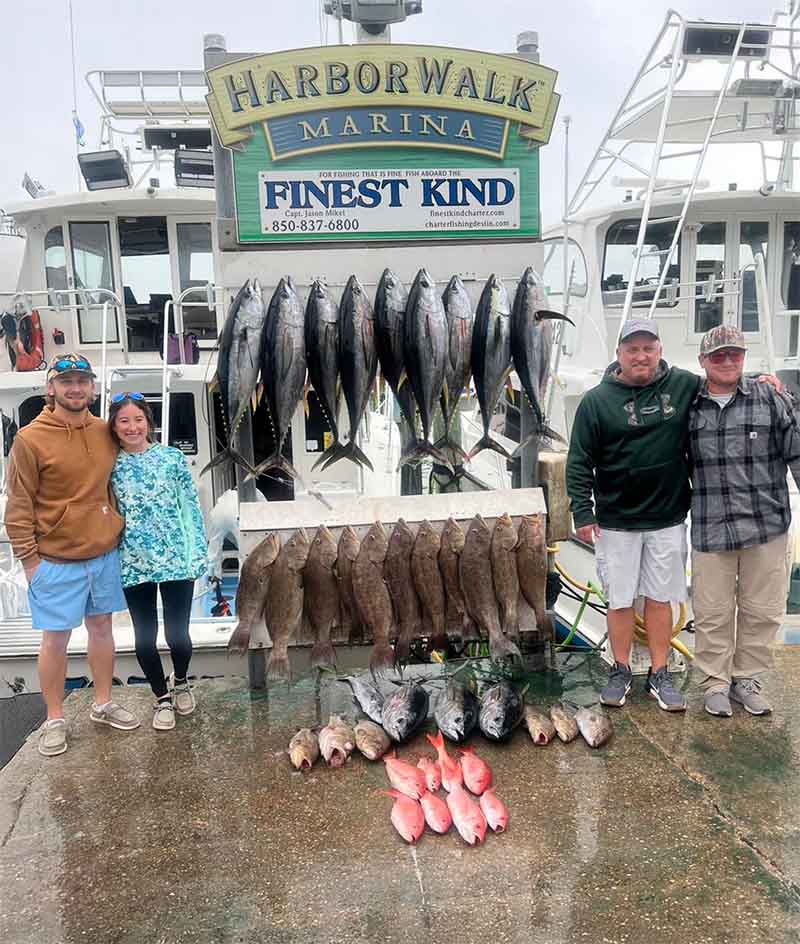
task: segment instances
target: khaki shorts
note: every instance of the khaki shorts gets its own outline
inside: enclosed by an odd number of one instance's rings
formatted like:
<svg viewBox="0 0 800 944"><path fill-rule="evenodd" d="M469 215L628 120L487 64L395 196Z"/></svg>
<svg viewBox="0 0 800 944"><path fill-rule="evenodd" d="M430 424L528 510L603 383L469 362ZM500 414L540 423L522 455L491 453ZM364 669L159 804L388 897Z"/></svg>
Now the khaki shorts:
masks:
<svg viewBox="0 0 800 944"><path fill-rule="evenodd" d="M651 531L629 531L602 529L595 543L596 567L610 609L621 609L631 607L638 596L643 596L658 602L684 602L687 598L687 580L686 573L687 551L686 525L679 525Z"/></svg>

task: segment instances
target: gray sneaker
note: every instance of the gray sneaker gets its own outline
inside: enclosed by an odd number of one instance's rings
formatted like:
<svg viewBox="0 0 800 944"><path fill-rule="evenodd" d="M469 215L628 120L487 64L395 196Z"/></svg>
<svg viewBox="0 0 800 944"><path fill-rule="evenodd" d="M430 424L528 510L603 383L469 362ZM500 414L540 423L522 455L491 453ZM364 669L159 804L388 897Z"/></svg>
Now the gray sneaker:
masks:
<svg viewBox="0 0 800 944"><path fill-rule="evenodd" d="M687 706L683 695L674 688L670 674L665 666L654 673L651 668L648 673L647 687L650 695L657 699L659 707L666 711L685 711Z"/></svg>
<svg viewBox="0 0 800 944"><path fill-rule="evenodd" d="M138 727L141 722L132 713L113 702L110 702L98 709L93 704L90 714L90 719L96 723L107 725L120 730L132 730Z"/></svg>
<svg viewBox="0 0 800 944"><path fill-rule="evenodd" d="M154 711L153 714L152 727L156 730L171 730L175 728L175 712L173 703L171 699L165 699L156 701L153 707Z"/></svg>
<svg viewBox="0 0 800 944"><path fill-rule="evenodd" d="M170 674L169 683L169 687L173 696L173 700L177 713L184 716L192 714L196 707L196 702L195 697L187 680L180 682L176 682L174 672Z"/></svg>
<svg viewBox="0 0 800 944"><path fill-rule="evenodd" d="M601 704L608 706L620 707L624 705L632 684L632 673L629 667L616 661L609 671L608 683L600 690L599 697Z"/></svg>
<svg viewBox="0 0 800 944"><path fill-rule="evenodd" d="M704 703L705 711L712 715L720 717L732 717L732 710L729 695L727 691L719 689L706 691L704 698Z"/></svg>
<svg viewBox="0 0 800 944"><path fill-rule="evenodd" d="M63 753L67 750L66 723L64 719L53 719L55 720L45 721L40 730L38 745L39 753L45 756L55 756Z"/></svg>
<svg viewBox="0 0 800 944"><path fill-rule="evenodd" d="M762 715L772 712L772 707L760 693L762 684L755 678L733 679L730 691L730 698L743 706L748 713L755 715Z"/></svg>

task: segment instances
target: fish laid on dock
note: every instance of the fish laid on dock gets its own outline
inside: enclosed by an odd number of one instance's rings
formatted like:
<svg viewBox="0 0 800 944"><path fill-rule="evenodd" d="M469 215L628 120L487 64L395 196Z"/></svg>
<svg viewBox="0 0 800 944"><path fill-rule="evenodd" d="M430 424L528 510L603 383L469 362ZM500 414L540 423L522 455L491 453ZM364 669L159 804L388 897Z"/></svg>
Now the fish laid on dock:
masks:
<svg viewBox="0 0 800 944"><path fill-rule="evenodd" d="M459 762L449 755L445 747L442 733L440 731L435 735L426 734L426 738L437 751L442 785L448 792L463 783L463 771Z"/></svg>
<svg viewBox="0 0 800 944"><path fill-rule="evenodd" d="M414 587L421 603L423 618L423 626L430 631L430 644L433 649L447 649L447 638L445 620L446 603L444 587L438 563L440 548L440 538L438 533L426 519L419 526L411 557L411 570Z"/></svg>
<svg viewBox="0 0 800 944"><path fill-rule="evenodd" d="M384 701L384 696L378 688L364 676L349 676L341 680L350 686L355 700L361 710L367 717L378 725L382 725L382 716Z"/></svg>
<svg viewBox="0 0 800 944"><path fill-rule="evenodd" d="M574 716L561 704L555 704L550 709L550 718L555 728L557 734L560 740L565 743L569 743L577 737L579 733L578 726Z"/></svg>
<svg viewBox="0 0 800 944"><path fill-rule="evenodd" d="M461 755L461 765L463 773L463 781L468 790L479 797L492 783L492 771L488 764L478 756L473 747L459 748Z"/></svg>
<svg viewBox="0 0 800 944"><path fill-rule="evenodd" d="M487 689L482 693L478 720L480 729L484 735L492 740L503 740L510 735L522 719L524 712L524 706L522 698L515 688L507 682L502 681Z"/></svg>
<svg viewBox="0 0 800 944"><path fill-rule="evenodd" d="M244 655L248 648L253 627L264 611L272 569L280 551L280 540L277 534L269 533L250 553L242 565L235 600L235 610L238 623L228 642L227 651L232 654Z"/></svg>
<svg viewBox="0 0 800 944"><path fill-rule="evenodd" d="M320 752L328 765L335 768L342 767L346 762L356 745L355 733L352 727L341 717L337 715L331 715L328 724L320 731L319 738Z"/></svg>
<svg viewBox="0 0 800 944"><path fill-rule="evenodd" d="M337 557L337 546L329 529L324 525L319 527L312 541L304 571L304 592L306 615L314 631L315 639L311 652L311 667L335 667L335 652L331 640L331 632L338 623L340 615L340 605L338 583L335 574L335 565Z"/></svg>
<svg viewBox="0 0 800 944"><path fill-rule="evenodd" d="M479 805L491 829L496 833L501 833L506 831L508 824L508 811L504 803L495 795L493 786L482 793L479 799Z"/></svg>
<svg viewBox="0 0 800 944"><path fill-rule="evenodd" d="M420 604L413 584L411 558L415 542L415 535L402 518L397 521L389 539L384 571L385 578L392 601L398 633L395 649L395 664L403 664L409 657L411 641L419 635L421 628Z"/></svg>
<svg viewBox="0 0 800 944"><path fill-rule="evenodd" d="M487 827L487 820L478 802L459 784L455 784L447 796L447 804L452 817L453 823L464 841L471 845L483 843Z"/></svg>
<svg viewBox="0 0 800 944"><path fill-rule="evenodd" d="M380 759L389 749L391 745L391 740L381 726L370 720L363 719L356 723L354 730L356 747L368 760L373 761Z"/></svg>
<svg viewBox="0 0 800 944"><path fill-rule="evenodd" d="M303 574L309 551L309 542L304 528L295 532L281 549L273 566L265 608L265 619L272 643L267 669L267 678L290 680L290 670L288 656L288 644L297 632L302 621L304 599Z"/></svg>
<svg viewBox="0 0 800 944"><path fill-rule="evenodd" d="M612 723L606 712L599 708L580 708L575 715L575 720L581 734L588 745L593 748L601 747L609 741L613 733Z"/></svg>
<svg viewBox="0 0 800 944"><path fill-rule="evenodd" d="M419 768L394 756L387 756L383 758L387 776L392 786L401 793L415 800L419 800L427 790L427 786L424 772Z"/></svg>
<svg viewBox="0 0 800 944"><path fill-rule="evenodd" d="M423 756L418 761L417 766L424 772L428 791L434 793L439 790L442 784L441 779L441 771L438 762L427 756Z"/></svg>
<svg viewBox="0 0 800 944"><path fill-rule="evenodd" d="M391 813L391 821L400 836L406 841L412 844L418 840L424 831L425 825L425 817L422 808L418 802L397 790L382 791L387 796L393 797L395 801Z"/></svg>
<svg viewBox="0 0 800 944"><path fill-rule="evenodd" d="M388 542L385 530L380 522L376 522L370 528L363 540L352 570L354 598L362 621L374 641L370 659L370 668L373 675L382 673L394 664L394 652L389 641L390 634L393 623L392 604L387 585L384 578L384 567L388 546Z"/></svg>
<svg viewBox="0 0 800 944"><path fill-rule="evenodd" d="M500 615L501 629L507 637L517 638L519 634L518 601L520 591L516 557L517 535L512 519L505 512L497 519L493 530L490 550L492 567L492 576Z"/></svg>
<svg viewBox="0 0 800 944"><path fill-rule="evenodd" d="M382 715L384 729L393 740L399 743L404 741L417 731L427 718L429 707L429 697L427 691L420 685L413 683L405 683L397 688L384 702Z"/></svg>
<svg viewBox="0 0 800 944"><path fill-rule="evenodd" d="M556 735L556 729L550 717L539 711L531 705L525 705L525 720L526 726L534 743L540 746L546 746Z"/></svg>
<svg viewBox="0 0 800 944"><path fill-rule="evenodd" d="M288 752L292 765L299 770L309 770L319 758L320 750L318 736L307 727L298 731L289 742Z"/></svg>
<svg viewBox="0 0 800 944"><path fill-rule="evenodd" d="M452 817L447 803L433 792L425 791L419 802L424 814L425 820L430 829L438 834L445 834L452 824Z"/></svg>
<svg viewBox="0 0 800 944"><path fill-rule="evenodd" d="M471 734L478 722L479 704L478 700L472 691L463 684L451 678L447 683L444 691L439 695L434 708L434 718L440 730L447 739L461 744Z"/></svg>

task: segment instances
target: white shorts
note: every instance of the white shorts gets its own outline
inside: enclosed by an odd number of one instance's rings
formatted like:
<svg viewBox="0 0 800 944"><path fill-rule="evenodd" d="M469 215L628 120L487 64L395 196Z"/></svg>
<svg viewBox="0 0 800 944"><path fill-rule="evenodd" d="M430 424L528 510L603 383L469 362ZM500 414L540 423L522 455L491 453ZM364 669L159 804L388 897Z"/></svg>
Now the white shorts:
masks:
<svg viewBox="0 0 800 944"><path fill-rule="evenodd" d="M595 543L596 567L610 610L632 607L637 597L643 596L658 602L685 602L687 598L687 578L686 574L687 552L686 525L682 524L662 529L649 531L629 531L602 529Z"/></svg>

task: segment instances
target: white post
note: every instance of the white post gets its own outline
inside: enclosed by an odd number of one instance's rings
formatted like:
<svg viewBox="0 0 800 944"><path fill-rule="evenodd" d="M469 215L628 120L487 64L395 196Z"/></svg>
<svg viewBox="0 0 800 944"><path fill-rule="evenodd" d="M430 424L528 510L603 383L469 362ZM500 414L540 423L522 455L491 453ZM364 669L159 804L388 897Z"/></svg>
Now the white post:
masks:
<svg viewBox="0 0 800 944"><path fill-rule="evenodd" d="M174 302L170 299L165 302L164 314L162 351L163 357L162 392L162 445L167 446L169 443L169 417L168 386L168 375L169 369L168 365L169 317L169 309Z"/></svg>
<svg viewBox="0 0 800 944"><path fill-rule="evenodd" d="M102 383L101 390L101 415L103 419L107 418L108 387L107 382L107 320L109 301L107 298L103 304L102 327L101 364Z"/></svg>

